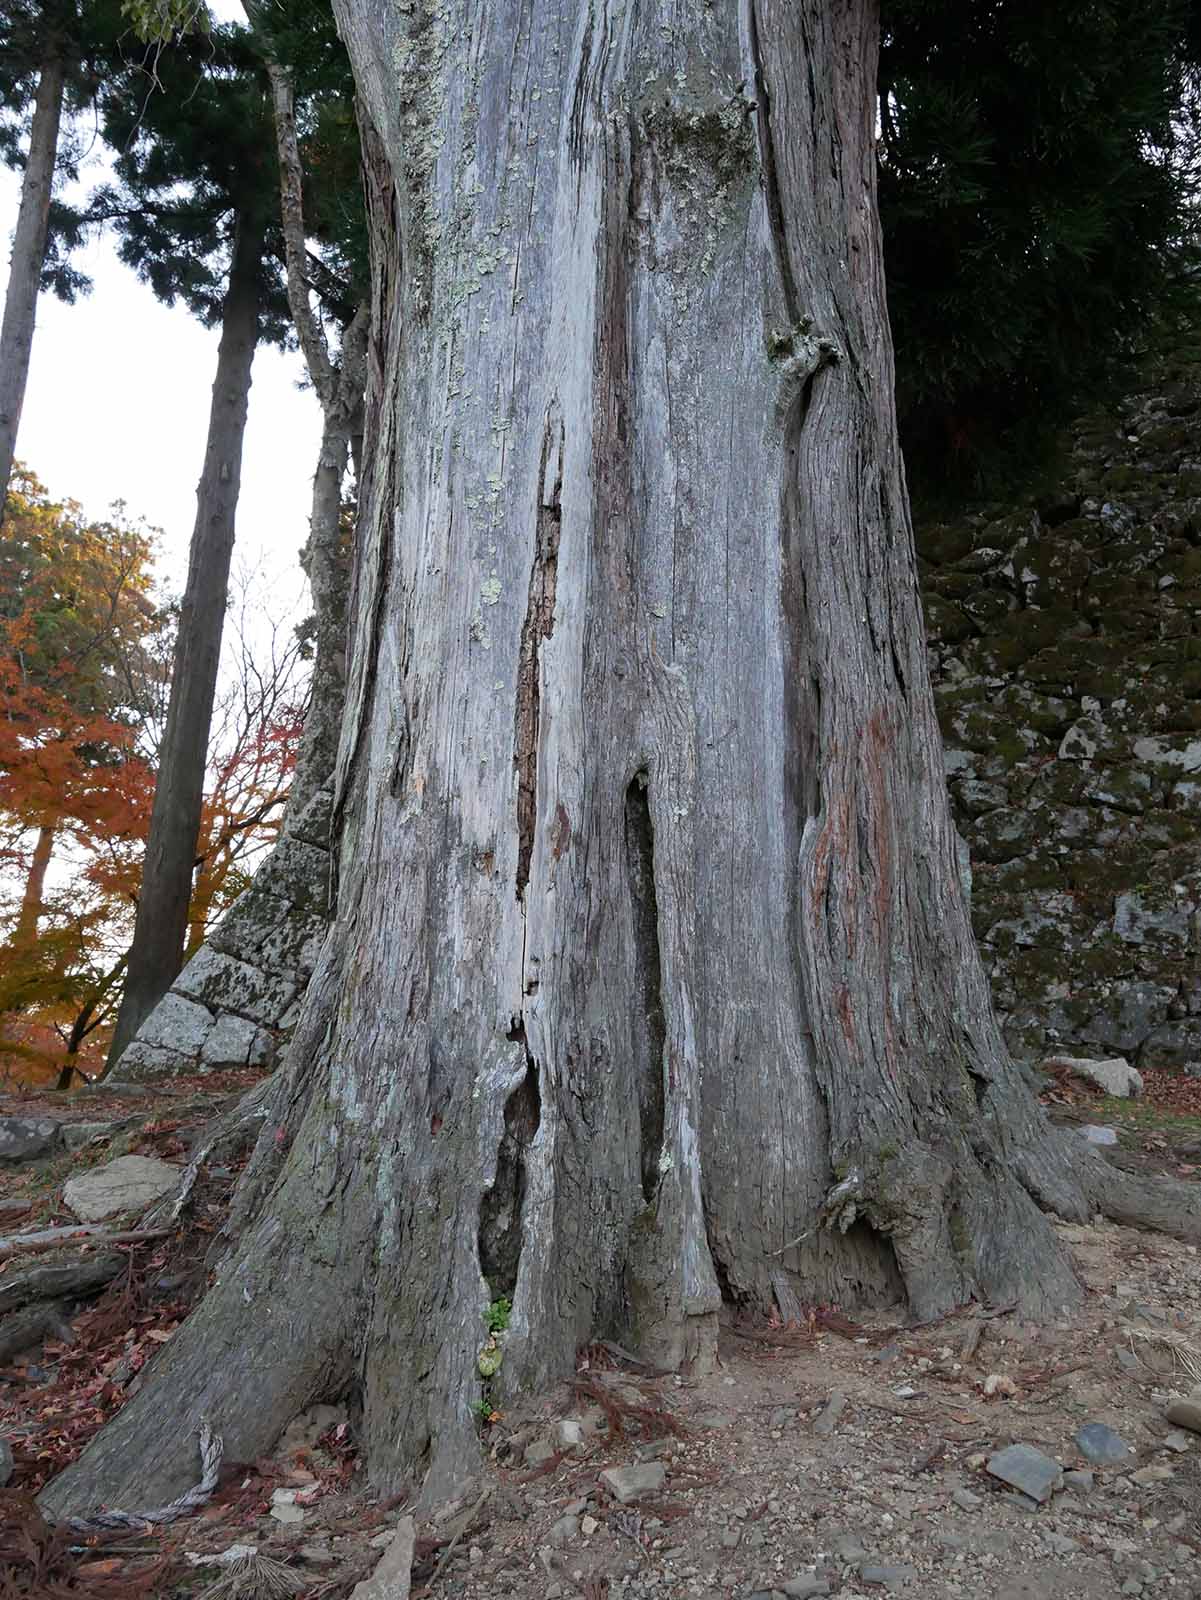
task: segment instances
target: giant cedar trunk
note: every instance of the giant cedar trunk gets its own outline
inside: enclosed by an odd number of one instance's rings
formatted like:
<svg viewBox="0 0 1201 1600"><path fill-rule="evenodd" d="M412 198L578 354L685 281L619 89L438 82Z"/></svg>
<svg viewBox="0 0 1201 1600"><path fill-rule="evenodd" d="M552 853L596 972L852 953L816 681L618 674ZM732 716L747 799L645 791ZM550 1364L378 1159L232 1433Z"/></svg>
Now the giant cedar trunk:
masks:
<svg viewBox="0 0 1201 1600"><path fill-rule="evenodd" d="M252 363L258 340L261 260L264 234L261 220L244 214L237 222L221 330L204 464L197 492L197 510L175 650L167 722L162 743L136 919L121 1006L109 1055L111 1067L179 972L182 962L202 808L207 754L231 564Z"/></svg>
<svg viewBox="0 0 1201 1600"><path fill-rule="evenodd" d="M749 1309L904 1297L922 1319L979 1295L1057 1312L1079 1293L1043 1208L1082 1218L1096 1201L1195 1233L1196 1204L1149 1197L1068 1148L1046 1125L1002 1049L961 892L924 656L912 544L896 438L872 163L875 20L869 0L769 0L688 8L591 0L340 0L339 15L390 165L373 186L377 280L370 486L355 563L353 654L341 755L339 909L295 1039L279 1124L266 1129L254 1166L260 1214L147 1387L45 1497L53 1509L173 1490L194 1470L178 1414L208 1415L248 1460L308 1398L343 1391L358 1400L369 1475L383 1486L417 1473L435 1494L471 1459L485 1304L514 1294L495 1395L569 1370L578 1344L600 1329L675 1367L709 1361L721 1299Z"/></svg>
<svg viewBox="0 0 1201 1600"><path fill-rule="evenodd" d="M0 340L0 523L3 519L30 362L41 273L45 259L49 214L65 83L65 62L56 46L42 65L34 105L29 150L24 172Z"/></svg>

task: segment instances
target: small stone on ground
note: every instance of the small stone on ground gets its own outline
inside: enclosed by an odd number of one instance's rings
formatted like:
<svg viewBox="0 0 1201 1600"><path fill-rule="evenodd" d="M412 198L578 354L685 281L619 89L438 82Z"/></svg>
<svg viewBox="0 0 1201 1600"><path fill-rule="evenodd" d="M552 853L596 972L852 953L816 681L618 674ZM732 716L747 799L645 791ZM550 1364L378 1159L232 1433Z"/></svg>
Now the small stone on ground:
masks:
<svg viewBox="0 0 1201 1600"><path fill-rule="evenodd" d="M836 1390L831 1393L829 1400L814 1424L814 1431L820 1437L831 1437L840 1417L847 1404L846 1393Z"/></svg>
<svg viewBox="0 0 1201 1600"><path fill-rule="evenodd" d="M652 1497L662 1491L666 1477L665 1468L656 1461L632 1466L610 1468L600 1473L600 1480L621 1504L630 1504L642 1499Z"/></svg>
<svg viewBox="0 0 1201 1600"><path fill-rule="evenodd" d="M1026 1444L1014 1444L994 1454L987 1462L987 1470L990 1475L1010 1485L1037 1502L1045 1502L1063 1483L1063 1472L1059 1464L1043 1453Z"/></svg>
<svg viewBox="0 0 1201 1600"><path fill-rule="evenodd" d="M369 1578L357 1584L351 1592L350 1600L408 1600L411 1586L411 1572L415 1542L415 1525L412 1516L404 1516L399 1522L394 1536L375 1570Z"/></svg>
<svg viewBox="0 0 1201 1600"><path fill-rule="evenodd" d="M860 1581L868 1586L884 1588L890 1592L898 1592L917 1575L915 1568L907 1565L885 1566L874 1566L864 1565L860 1570Z"/></svg>
<svg viewBox="0 0 1201 1600"><path fill-rule="evenodd" d="M1174 1425L1201 1434L1201 1388L1194 1388L1187 1397L1174 1400L1170 1403L1165 1412L1166 1420Z"/></svg>
<svg viewBox="0 0 1201 1600"><path fill-rule="evenodd" d="M1095 1465L1119 1465L1131 1460L1134 1454L1124 1440L1112 1429L1101 1423L1090 1423L1080 1427L1074 1439L1082 1455Z"/></svg>
<svg viewBox="0 0 1201 1600"><path fill-rule="evenodd" d="M1100 1125L1085 1124L1077 1129L1078 1134L1092 1144L1100 1146L1114 1146L1118 1144L1118 1137L1116 1132L1112 1127Z"/></svg>

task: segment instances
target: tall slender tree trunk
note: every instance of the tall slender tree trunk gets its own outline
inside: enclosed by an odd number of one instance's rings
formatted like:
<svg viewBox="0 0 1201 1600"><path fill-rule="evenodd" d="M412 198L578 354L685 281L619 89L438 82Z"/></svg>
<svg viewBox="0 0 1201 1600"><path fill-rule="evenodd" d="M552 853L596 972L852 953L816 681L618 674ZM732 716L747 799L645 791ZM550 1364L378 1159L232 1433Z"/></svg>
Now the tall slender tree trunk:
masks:
<svg viewBox="0 0 1201 1600"><path fill-rule="evenodd" d="M322 326L312 307L306 271L306 228L303 206L304 177L295 119L294 90L289 71L277 62L268 62L276 133L288 301L307 367L323 412L323 429L313 485L310 533L302 559L310 583L316 627L315 655L310 704L289 803L289 816L299 817L322 785L329 782L334 768L344 697L349 558L342 523L342 487L352 445L361 432L369 308L361 304L344 330L337 364L331 355Z"/></svg>
<svg viewBox="0 0 1201 1600"><path fill-rule="evenodd" d="M339 19L391 169L373 183L377 315L369 395L371 482L357 540L348 700L340 753L338 909L291 1048L289 1091L253 1162L259 1213L140 1393L43 1498L52 1511L173 1491L196 1470L179 1414L210 1418L237 1459L251 1459L309 1398L349 1395L372 1482L394 1486L416 1474L435 1496L474 1461L485 1306L501 1293L514 1303L490 1400L571 1370L579 1343L604 1330L665 1366L704 1368L723 1301L750 1310L903 1298L920 1320L977 1296L1059 1314L1081 1291L1045 1211L1085 1218L1095 1204L1197 1236L1201 1214L1194 1190L1145 1188L1052 1131L1004 1051L969 927L944 789L895 424L873 167L876 12L869 0L766 0L688 7L609 0L338 0Z"/></svg>
<svg viewBox="0 0 1201 1600"><path fill-rule="evenodd" d="M41 274L45 258L49 214L65 84L65 65L60 53L54 50L42 65L34 106L29 150L24 173L0 340L0 524L3 520L29 368Z"/></svg>
<svg viewBox="0 0 1201 1600"><path fill-rule="evenodd" d="M22 902L15 929L15 941L24 947L36 938L39 920L43 912L45 881L53 853L55 830L53 826L43 825L38 830L22 897Z"/></svg>
<svg viewBox="0 0 1201 1600"><path fill-rule="evenodd" d="M365 307L345 330L336 388L323 407L323 424L318 460L313 479L309 538L302 559L311 590L315 625L314 657L309 706L289 799L289 816L299 816L322 785L330 782L335 768L345 697L350 551L344 520L343 484L356 431L362 428L362 400L368 321Z"/></svg>
<svg viewBox="0 0 1201 1600"><path fill-rule="evenodd" d="M137 913L122 1002L109 1057L110 1069L181 968L202 806L206 760L227 597L253 357L258 339L263 223L256 215L238 218L223 316L206 451L175 653L167 723L163 739Z"/></svg>

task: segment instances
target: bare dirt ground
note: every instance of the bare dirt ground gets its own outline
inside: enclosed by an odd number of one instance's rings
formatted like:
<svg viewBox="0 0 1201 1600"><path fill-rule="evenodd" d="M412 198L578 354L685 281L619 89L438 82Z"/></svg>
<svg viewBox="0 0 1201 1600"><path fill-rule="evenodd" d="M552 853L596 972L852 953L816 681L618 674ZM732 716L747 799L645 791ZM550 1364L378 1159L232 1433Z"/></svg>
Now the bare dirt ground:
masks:
<svg viewBox="0 0 1201 1600"><path fill-rule="evenodd" d="M481 1471L454 1502L418 1519L411 1592L457 1600L622 1600L904 1595L912 1600L1106 1600L1113 1595L1201 1597L1201 1434L1171 1427L1163 1411L1201 1376L1201 1258L1194 1247L1104 1224L1063 1228L1089 1292L1083 1312L1061 1326L1035 1327L1011 1314L973 1310L923 1329L816 1308L801 1327L727 1327L718 1371L697 1381L648 1374L605 1345L582 1352L575 1380L518 1412L481 1425ZM164 1530L78 1543L38 1525L29 1496L117 1408L187 1310L189 1272L235 1172L214 1177L188 1235L132 1249L129 1272L86 1309L72 1311L73 1343L51 1341L0 1369L0 1434L11 1439L17 1468L0 1498L0 1596L199 1595L230 1572L209 1562L234 1545L253 1546L288 1570L291 1594L340 1600L373 1571L406 1508L361 1490L352 1423L329 1411L302 1419L270 1461L226 1465L219 1492L202 1514ZM1121 1133L1117 1159L1189 1176L1199 1150L1193 1092L1186 1106L1115 1106L1062 1084L1051 1091L1052 1111L1066 1120L1112 1123ZM1041 1505L1009 1489L986 1470L996 1450L1017 1442L1042 1451L1070 1475ZM0 1232L52 1220L66 1165L61 1157L44 1169L17 1168L0 1179L0 1202L32 1197L32 1210ZM212 1109L203 1093L182 1117L157 1106L133 1136L138 1148L182 1158L196 1119ZM1076 1437L1091 1422L1114 1429L1130 1453L1114 1465L1088 1461ZM228 1599L272 1592L245 1581L220 1590ZM642 1483L607 1474L639 1467Z"/></svg>

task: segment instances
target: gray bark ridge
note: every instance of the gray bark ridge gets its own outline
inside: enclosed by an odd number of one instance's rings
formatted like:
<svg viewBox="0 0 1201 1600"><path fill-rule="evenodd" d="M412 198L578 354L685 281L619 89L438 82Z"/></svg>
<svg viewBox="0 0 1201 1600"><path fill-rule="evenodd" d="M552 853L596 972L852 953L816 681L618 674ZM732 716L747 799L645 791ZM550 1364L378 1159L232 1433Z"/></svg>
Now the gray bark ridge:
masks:
<svg viewBox="0 0 1201 1600"><path fill-rule="evenodd" d="M41 274L45 259L49 216L65 85L65 61L58 52L50 54L42 66L34 103L29 150L23 177L0 340L0 520L2 524L29 370Z"/></svg>
<svg viewBox="0 0 1201 1600"><path fill-rule="evenodd" d="M109 1063L115 1063L180 970L185 940L233 544L252 364L259 334L261 264L264 230L262 221L246 213L236 220L228 287L226 293L204 464L197 492L197 511L176 644L166 730L163 738L133 939Z"/></svg>
<svg viewBox="0 0 1201 1600"><path fill-rule="evenodd" d="M1072 1305L1080 1286L1041 1207L1085 1216L1111 1169L1068 1157L1004 1055L966 918L930 700L895 419L873 178L874 8L856 0L795 0L689 11L652 3L338 0L338 16L384 161L370 159L375 278L368 417L373 463L357 532L348 695L337 777L339 903L290 1050L276 1127L256 1151L254 1213L217 1284L160 1357L152 1380L43 1498L55 1511L186 1483L179 1410L210 1416L235 1456L254 1455L308 1399L349 1395L372 1483L443 1494L478 1456L471 1406L570 1372L580 1342L609 1333L661 1365L704 1367L722 1296L744 1309L905 1297L919 1319L975 1296L1016 1298L1044 1315ZM512 1296L499 1370L480 1371L486 1306ZM1160 1212L1196 1236L1199 1207L1175 1193Z"/></svg>

